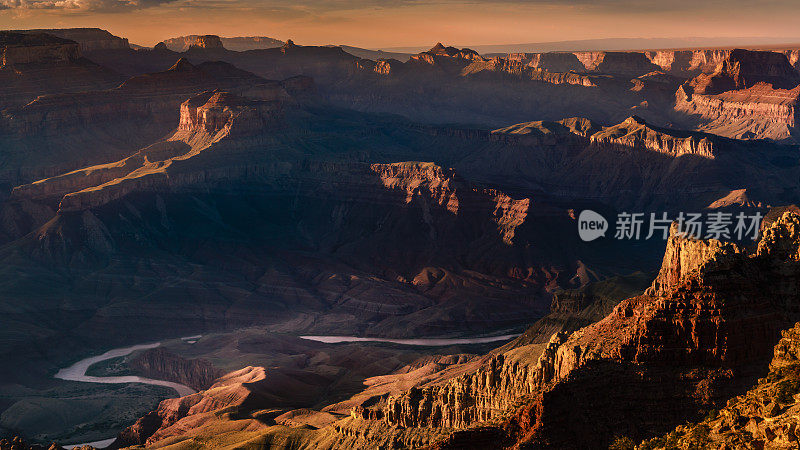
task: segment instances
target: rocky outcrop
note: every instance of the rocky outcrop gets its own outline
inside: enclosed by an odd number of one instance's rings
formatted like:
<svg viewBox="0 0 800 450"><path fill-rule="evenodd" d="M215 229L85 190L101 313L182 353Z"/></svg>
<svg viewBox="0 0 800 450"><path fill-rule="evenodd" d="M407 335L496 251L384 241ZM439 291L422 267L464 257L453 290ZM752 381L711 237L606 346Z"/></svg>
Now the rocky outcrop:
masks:
<svg viewBox="0 0 800 450"><path fill-rule="evenodd" d="M653 282L651 287L646 291L646 295L657 296L667 295L672 291L676 289L690 278L702 272L714 270L715 266L723 266L729 263L731 258L737 258L741 250L735 244L722 242L717 240L701 240L689 235L682 235L687 232L680 229L677 223L673 223L659 274Z"/></svg>
<svg viewBox="0 0 800 450"><path fill-rule="evenodd" d="M460 49L438 43L433 47L427 51L411 56L409 60L404 65L408 71L412 71L418 75L421 73L434 73L452 75L458 75L463 68L473 62L484 62L489 60L481 56L473 50L465 48Z"/></svg>
<svg viewBox="0 0 800 450"><path fill-rule="evenodd" d="M389 189L398 189L406 192L406 203L411 202L415 195L425 194L452 213L457 215L459 207L459 202L455 188L455 174L452 169L446 170L432 163L415 163L375 164L371 165L371 170L378 174L384 186Z"/></svg>
<svg viewBox="0 0 800 450"><path fill-rule="evenodd" d="M391 59L378 59L375 64L373 69L375 73L382 75L395 75L399 72L401 72L405 66L403 62L397 60Z"/></svg>
<svg viewBox="0 0 800 450"><path fill-rule="evenodd" d="M572 72L553 72L530 65L525 65L518 61L497 57L489 59L474 60L461 69L461 76L476 78L480 79L491 76L498 77L511 77L526 81L534 81L557 85L572 85L588 87L595 87L597 79L589 75Z"/></svg>
<svg viewBox="0 0 800 450"><path fill-rule="evenodd" d="M216 379L222 376L223 372L204 359L185 359L163 348L159 347L142 352L128 361L128 365L137 373L149 378L170 381L186 385L198 391L208 389Z"/></svg>
<svg viewBox="0 0 800 450"><path fill-rule="evenodd" d="M583 52L512 53L508 55L508 59L552 72L598 72L632 76L640 76L653 71L660 70L677 76L690 77L704 72L711 71L722 61L730 55L731 50L704 50L666 50L635 52L611 52L605 51Z"/></svg>
<svg viewBox="0 0 800 450"><path fill-rule="evenodd" d="M644 149L670 155L676 157L684 155L694 155L709 158L715 158L715 136L688 132L679 132L649 125L641 118L633 116L619 124L605 129L591 136L592 144L603 148L616 149L624 151L632 149Z"/></svg>
<svg viewBox="0 0 800 450"><path fill-rule="evenodd" d="M556 375L554 366L556 351L565 338L563 334L555 334L545 347L538 359L533 363L524 361L525 352L533 350L536 346L519 348L514 358L503 355L494 357L475 373L463 375L440 386L420 389L415 388L402 395L389 397L381 415L390 424L402 427L465 428L477 422L484 422L496 419L512 408L520 398L530 394L538 387L550 381Z"/></svg>
<svg viewBox="0 0 800 450"><path fill-rule="evenodd" d="M426 62L430 64L434 64L436 60L435 57L444 57L467 60L478 60L483 59L476 51L466 48L460 49L450 46L445 46L441 43L437 43L432 48L427 51L414 56L410 59Z"/></svg>
<svg viewBox="0 0 800 450"><path fill-rule="evenodd" d="M782 50L778 52L784 54L787 58L789 62L796 70L800 70L800 49L793 49L789 50Z"/></svg>
<svg viewBox="0 0 800 450"><path fill-rule="evenodd" d="M192 47L203 49L225 49L233 51L244 51L266 49L281 47L285 43L280 40L264 36L222 37L214 35L187 35L164 40L163 43L167 49L177 52L184 52L188 50Z"/></svg>
<svg viewBox="0 0 800 450"><path fill-rule="evenodd" d="M229 133L235 121L236 127L236 132L242 135L260 131L269 126L267 122L276 120L280 113L280 101L287 99L280 96L280 91L276 90L268 96L262 96L261 102L269 102L269 104L260 103L226 92L210 91L197 95L181 104L178 131L189 133L200 133L210 136L215 136L223 130ZM196 136L188 140L196 139Z"/></svg>

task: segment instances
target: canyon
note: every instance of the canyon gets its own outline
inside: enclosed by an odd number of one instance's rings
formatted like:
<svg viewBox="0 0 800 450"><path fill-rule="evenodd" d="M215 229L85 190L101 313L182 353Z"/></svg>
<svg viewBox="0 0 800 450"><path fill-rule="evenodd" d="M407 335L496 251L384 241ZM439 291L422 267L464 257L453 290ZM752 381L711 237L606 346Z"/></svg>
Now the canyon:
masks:
<svg viewBox="0 0 800 450"><path fill-rule="evenodd" d="M796 329L789 328L797 319L796 290L800 216L789 211L767 225L757 248L751 251L714 240L702 241L681 235L674 226L658 276L644 294L610 304L602 313L608 315L585 327L567 327L545 333L536 328L482 357L425 367L437 376L413 366L387 377L405 379L404 387L385 392L387 378L350 402L292 415L294 422L284 422L285 412L280 416L259 417L258 383L266 378L258 368L249 367L220 379L216 388L189 398L164 401L153 414L162 418L148 433L147 446L157 448L167 445L210 445L208 430L222 430L255 445L268 445L291 437L305 447L340 448L369 446L459 448L493 442L499 446L557 446L561 448L601 448L622 436L635 442L724 404L731 395L746 390L765 369L774 343L778 342L768 378L759 381L759 392L780 392L782 400L770 403L750 400L755 393L729 400L727 408L715 413L711 425L733 443L755 438L788 445L796 441L791 425L792 389L782 377L792 377ZM697 442L698 436L719 439L683 425L667 439ZM236 388L233 403L215 404L216 392ZM235 405L235 421L208 413ZM176 416L173 411L181 402L191 402L187 413ZM331 416L347 404L352 408L349 417ZM665 439L653 439L644 448L664 448ZM762 430L755 434L742 434L743 429ZM593 434L581 433L591 423ZM237 396L245 394L252 404ZM191 433L182 432L191 423Z"/></svg>
<svg viewBox="0 0 800 450"><path fill-rule="evenodd" d="M428 448L604 448L618 444L655 448L702 443L790 445L793 441L795 374L799 222L800 176L795 110L800 84L797 49L720 49L517 53L490 56L440 43L418 54L395 54L346 46L308 46L261 37L181 36L144 49L99 28L0 31L0 81L9 80L0 97L0 314L0 436L35 443L94 442L118 435L113 447ZM766 215L763 226L744 239L689 237L675 223L666 239L617 239L612 231L622 212ZM143 342L163 343L81 367L85 377L149 377L198 391L178 397L163 386L86 383L53 375L95 355ZM607 236L588 243L578 233L580 212L590 209L610 223Z"/></svg>

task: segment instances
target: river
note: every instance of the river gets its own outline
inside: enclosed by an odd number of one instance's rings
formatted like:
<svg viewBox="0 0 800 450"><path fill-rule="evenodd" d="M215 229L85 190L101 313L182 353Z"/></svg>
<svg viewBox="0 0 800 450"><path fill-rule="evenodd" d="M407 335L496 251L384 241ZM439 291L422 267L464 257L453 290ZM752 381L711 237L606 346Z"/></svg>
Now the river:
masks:
<svg viewBox="0 0 800 450"><path fill-rule="evenodd" d="M404 339L366 338L347 336L299 336L303 339L332 344L350 342L380 342L416 346L442 346L472 344L481 344L509 340L520 335L518 334L486 337L474 338L426 338Z"/></svg>
<svg viewBox="0 0 800 450"><path fill-rule="evenodd" d="M175 390L179 396L185 396L195 393L196 391L185 385L178 383L161 380L152 379L138 376L118 376L98 377L86 375L87 370L94 364L107 360L128 355L136 351L156 348L162 344L158 343L137 345L110 350L100 355L81 360L71 366L61 369L56 373L55 378L64 380L81 382L115 384L128 383L141 383L169 387Z"/></svg>
<svg viewBox="0 0 800 450"><path fill-rule="evenodd" d="M114 384L129 383L141 383L169 387L175 390L178 396L185 396L197 392L184 384L135 376L120 376L98 377L86 375L87 370L93 365L99 362L128 355L136 351L151 349L160 346L161 342L150 344L144 344L110 350L100 355L91 357L81 360L70 366L59 370L54 377L58 379L81 382ZM77 444L69 444L62 446L67 449L89 445L98 448L103 448L112 444L116 438L111 438L106 440Z"/></svg>
<svg viewBox="0 0 800 450"><path fill-rule="evenodd" d="M144 344L110 350L100 355L91 357L81 360L70 366L59 370L54 377L58 379L81 382L118 384L123 383L141 383L169 387L175 390L180 397L192 394L197 391L183 384L137 376L119 376L99 377L86 375L87 370L94 364L111 359L128 355L136 351L157 348L162 343L158 343ZM511 334L508 335L473 338L435 338L403 339L367 338L348 336L298 336L303 339L331 344L351 342L381 342L415 346L440 346L489 343L503 341L519 336L519 334ZM67 449L88 445L92 445L98 448L102 448L111 444L115 438L89 443L63 445ZM186 342L193 343L202 335L181 338Z"/></svg>

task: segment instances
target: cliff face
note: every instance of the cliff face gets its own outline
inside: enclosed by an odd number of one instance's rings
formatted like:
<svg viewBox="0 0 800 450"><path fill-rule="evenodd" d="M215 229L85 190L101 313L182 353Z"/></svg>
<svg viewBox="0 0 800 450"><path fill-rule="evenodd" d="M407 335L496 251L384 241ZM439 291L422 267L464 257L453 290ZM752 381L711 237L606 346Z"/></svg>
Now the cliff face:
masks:
<svg viewBox="0 0 800 450"><path fill-rule="evenodd" d="M676 93L675 110L688 114L701 130L724 136L743 139L760 138L767 138L779 141L792 141L792 131L797 125L797 104L800 97L800 87L791 90L773 89L769 84L757 84L747 89L727 91L720 94L711 95L691 94L687 86L681 86Z"/></svg>
<svg viewBox="0 0 800 450"><path fill-rule="evenodd" d="M800 277L800 268L797 264L800 216L788 212L767 230L756 254L749 255L733 246L695 241L672 234L660 274L646 295L623 301L603 320L567 336L555 334L537 359L523 362L526 348L518 349L514 356L498 355L473 374L465 375L440 386L414 390L388 399L380 417L394 425L404 427L442 427L465 428L479 421L506 420L504 427L516 441L571 447L581 445L594 447L611 438L613 432L650 433L691 416L699 405L714 405L753 379L749 371L762 365L766 349L770 349L800 302L796 287ZM600 379L629 380L624 392L614 391L613 386ZM587 428L598 431L586 439L579 437ZM621 398L640 398L642 403L635 406ZM598 406L599 395L607 399L608 407ZM518 401L527 402L521 409L512 407ZM581 416L591 409L590 417Z"/></svg>
<svg viewBox="0 0 800 450"><path fill-rule="evenodd" d="M648 59L665 71L677 75L691 76L704 72L713 71L716 66L730 55L731 50L665 50L661 51L650 51L644 53Z"/></svg>
<svg viewBox="0 0 800 450"><path fill-rule="evenodd" d="M57 38L46 34L23 34L4 31L0 33L0 69L8 69L21 64L54 64L75 62L80 56L79 47L77 43L64 39Z"/></svg>
<svg viewBox="0 0 800 450"><path fill-rule="evenodd" d="M511 53L508 59L552 72L565 72L569 71L584 72L600 72L632 76L640 76L656 70L660 70L678 76L689 77L714 70L718 64L724 60L731 54L731 50L662 50L658 51L630 52L609 52L605 51L585 52ZM792 51L785 51L789 57Z"/></svg>
<svg viewBox="0 0 800 450"><path fill-rule="evenodd" d="M597 80L595 77L590 76L573 72L553 72L530 65L524 65L518 61L504 59L499 57L486 60L474 60L461 69L461 75L474 78L496 76L512 76L524 81L536 81L556 85L574 85L588 87L594 87Z"/></svg>
<svg viewBox="0 0 800 450"><path fill-rule="evenodd" d="M694 93L709 95L719 94L726 91L750 88L760 83L771 84L774 89L791 89L800 84L800 76L789 62L785 55L776 52L735 49L720 62L712 73L699 75L688 83Z"/></svg>
<svg viewBox="0 0 800 450"><path fill-rule="evenodd" d="M698 50L667 50L636 52L611 52L605 51L583 52L515 53L507 55L509 59L553 72L575 71L580 72L598 72L634 76L640 76L658 69L676 76L689 77L699 75L704 72L714 72L718 65L732 56L735 61L744 50L712 49L700 49ZM763 60L756 64L740 66L733 64L730 69L735 72L752 70L758 72L762 70L757 64L774 65L781 65L780 58L772 55L785 54L793 66L797 61L797 50L782 50L774 52L763 52ZM782 71L775 71L775 76L782 77L789 73Z"/></svg>
<svg viewBox="0 0 800 450"><path fill-rule="evenodd" d="M667 435L642 442L639 448L645 449L680 448L754 448L787 449L796 448L800 439L797 427L797 418L800 408L800 365L798 361L800 354L800 322L793 327L782 332L782 336L774 349L774 355L769 367L769 373L746 393L729 400L724 408L712 411L704 421L695 424L681 425Z"/></svg>
<svg viewBox="0 0 800 450"><path fill-rule="evenodd" d="M223 372L204 359L185 359L160 347L144 351L127 363L137 373L149 378L172 381L189 386L198 391L208 389L216 379L222 376Z"/></svg>

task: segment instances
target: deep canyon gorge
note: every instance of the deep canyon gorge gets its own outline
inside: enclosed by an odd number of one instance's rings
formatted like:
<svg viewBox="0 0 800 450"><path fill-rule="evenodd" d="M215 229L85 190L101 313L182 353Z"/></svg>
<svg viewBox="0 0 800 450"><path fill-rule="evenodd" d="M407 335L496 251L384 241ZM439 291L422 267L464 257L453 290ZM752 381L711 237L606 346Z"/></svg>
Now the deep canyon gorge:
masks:
<svg viewBox="0 0 800 450"><path fill-rule="evenodd" d="M464 449L469 448L796 448L800 440L800 373L797 366L800 313L800 149L797 121L800 95L800 46L592 51L518 52L491 55L438 43L423 52L377 51L342 45L312 46L265 37L178 36L145 48L99 28L37 29L0 31L0 408L0 450L57 447L85 442L96 448L386 448ZM681 214L764 217L745 237L687 233L680 222L664 225L664 238L624 239L613 234L626 213L673 218ZM608 233L590 242L579 233L579 217L586 209L608 220Z"/></svg>

